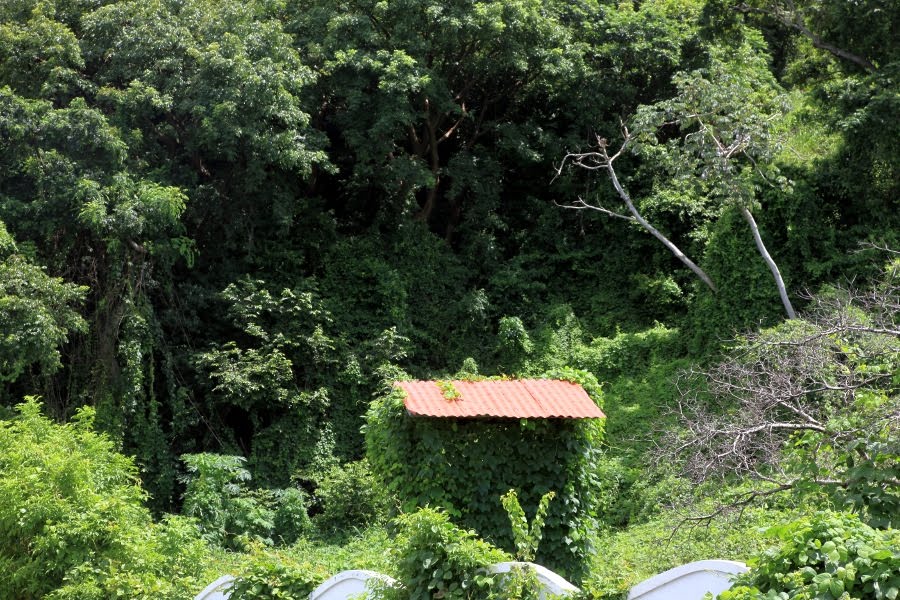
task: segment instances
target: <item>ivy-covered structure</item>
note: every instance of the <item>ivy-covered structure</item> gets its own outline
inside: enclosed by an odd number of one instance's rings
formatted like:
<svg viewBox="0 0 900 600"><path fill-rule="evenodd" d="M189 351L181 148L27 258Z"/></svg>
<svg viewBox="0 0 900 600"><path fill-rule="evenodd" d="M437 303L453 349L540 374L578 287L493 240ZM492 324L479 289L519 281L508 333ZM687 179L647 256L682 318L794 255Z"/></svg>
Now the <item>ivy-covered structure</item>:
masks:
<svg viewBox="0 0 900 600"><path fill-rule="evenodd" d="M495 545L513 549L512 531L499 497L511 489L516 489L525 512L532 518L542 495L551 490L557 495L551 503L536 561L574 580L579 580L597 515L594 499L598 481L593 470L603 431L602 394L596 379L590 374L568 370L564 373L547 374L548 379L455 381L397 381L387 393L373 403L367 415L366 436L368 459L391 493L398 498L401 511L408 512L424 506L443 507L460 526L473 529Z"/></svg>

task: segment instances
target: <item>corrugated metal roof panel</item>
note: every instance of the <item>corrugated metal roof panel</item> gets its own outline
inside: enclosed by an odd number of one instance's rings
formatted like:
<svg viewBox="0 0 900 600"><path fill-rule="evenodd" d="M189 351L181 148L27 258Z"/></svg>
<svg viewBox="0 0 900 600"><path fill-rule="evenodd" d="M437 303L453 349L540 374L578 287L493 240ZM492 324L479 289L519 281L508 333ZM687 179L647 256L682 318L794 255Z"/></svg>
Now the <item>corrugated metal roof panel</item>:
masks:
<svg viewBox="0 0 900 600"><path fill-rule="evenodd" d="M441 387L434 381L401 381L394 384L406 392L405 405L410 414L420 416L455 418L495 417L506 418L601 418L605 416L580 385L568 381L526 379L518 380L450 381L460 397L452 399L445 398Z"/></svg>

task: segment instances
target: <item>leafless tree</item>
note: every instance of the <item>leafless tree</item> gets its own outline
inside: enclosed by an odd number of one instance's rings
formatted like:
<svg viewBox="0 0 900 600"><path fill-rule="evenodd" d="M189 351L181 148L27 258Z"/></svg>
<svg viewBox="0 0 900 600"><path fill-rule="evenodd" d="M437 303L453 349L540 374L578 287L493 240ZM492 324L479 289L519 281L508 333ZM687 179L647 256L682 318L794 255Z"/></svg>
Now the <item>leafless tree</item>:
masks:
<svg viewBox="0 0 900 600"><path fill-rule="evenodd" d="M763 57L750 46L739 48L736 56L726 58L714 56L707 67L690 73L679 73L672 78L679 92L671 98L638 109L629 121L635 134L622 124L623 142L617 151L611 153L607 140L597 135L595 148L587 152L567 153L557 171L559 175L567 164L593 171L605 171L628 212L621 212L580 199L564 207L581 210L591 209L613 217L637 223L659 240L712 290L717 290L710 277L672 242L642 216L618 178L614 162L626 151L651 146L658 150L656 160L670 170L673 177L682 181L691 180L698 194L721 202L721 208L729 207L738 210L750 228L756 248L772 275L788 319L794 319L796 315L779 268L766 246L752 212L757 205L756 190L760 181L785 190L790 187L787 179L779 175L774 161L784 142L776 126L788 109L786 98L772 77ZM680 133L677 139L667 139L675 129Z"/></svg>
<svg viewBox="0 0 900 600"><path fill-rule="evenodd" d="M846 287L813 299L812 308L799 319L784 323L776 329L748 335L728 358L708 369L689 372L682 378L676 412L683 429L663 434L659 441L660 459L680 463L689 477L698 482L736 475L748 477L759 484L716 512L748 504L760 498L806 485L824 486L839 492L863 483L879 488L872 491L900 497L900 318L900 261L894 261L879 284L864 292ZM867 463L878 477L862 483L853 466Z"/></svg>

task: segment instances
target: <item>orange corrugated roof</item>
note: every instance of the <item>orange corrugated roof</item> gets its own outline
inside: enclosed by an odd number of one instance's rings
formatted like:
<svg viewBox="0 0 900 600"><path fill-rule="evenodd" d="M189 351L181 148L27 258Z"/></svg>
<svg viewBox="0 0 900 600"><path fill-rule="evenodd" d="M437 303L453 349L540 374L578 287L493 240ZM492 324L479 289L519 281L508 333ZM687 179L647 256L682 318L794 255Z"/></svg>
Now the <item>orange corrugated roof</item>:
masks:
<svg viewBox="0 0 900 600"><path fill-rule="evenodd" d="M406 392L405 405L410 414L418 416L465 418L481 417L530 418L601 418L606 416L594 403L580 385L566 381L554 380L523 379L516 380L452 381L452 385L460 397L453 399L445 398L442 390L435 381L399 381L394 384Z"/></svg>

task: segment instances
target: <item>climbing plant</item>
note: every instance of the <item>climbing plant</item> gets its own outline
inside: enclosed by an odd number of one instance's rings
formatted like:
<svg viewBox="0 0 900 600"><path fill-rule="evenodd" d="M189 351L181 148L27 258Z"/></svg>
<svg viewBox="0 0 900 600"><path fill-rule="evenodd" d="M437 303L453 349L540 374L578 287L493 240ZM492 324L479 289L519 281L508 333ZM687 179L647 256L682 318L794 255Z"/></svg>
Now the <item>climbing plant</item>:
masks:
<svg viewBox="0 0 900 600"><path fill-rule="evenodd" d="M390 493L395 495L401 510L407 512L423 506L441 506L456 523L476 531L487 540L503 548L516 549L516 544L500 498L512 488L520 489L521 517L538 514L542 496L552 490L558 499L548 507L544 504L546 518L541 549L536 555L536 560L572 579L579 579L584 560L590 552L590 538L598 516L595 501L598 482L593 472L604 424L598 420L540 419L451 419L410 417L405 410L402 391L395 388L373 402L367 416L366 435L368 460ZM582 379L595 402L601 402L599 386L592 375L567 369L568 376Z"/></svg>

